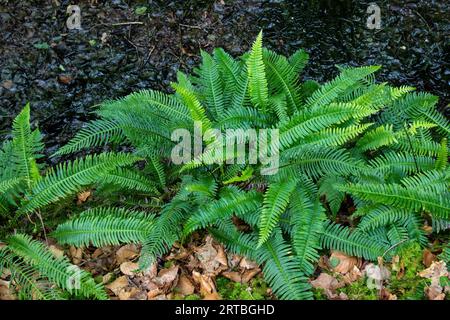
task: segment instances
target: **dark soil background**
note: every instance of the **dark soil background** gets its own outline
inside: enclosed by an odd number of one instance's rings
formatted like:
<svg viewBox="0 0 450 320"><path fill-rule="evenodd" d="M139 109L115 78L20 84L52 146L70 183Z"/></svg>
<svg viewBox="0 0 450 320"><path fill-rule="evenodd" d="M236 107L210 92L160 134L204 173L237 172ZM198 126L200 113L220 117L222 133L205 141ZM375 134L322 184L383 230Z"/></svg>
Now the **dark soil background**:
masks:
<svg viewBox="0 0 450 320"><path fill-rule="evenodd" d="M197 1L193 0L157 1L87 0L83 1L43 0L0 0L0 138L9 132L11 121L27 101L31 103L33 118L44 132L49 154L68 140L83 123L92 118L93 107L106 99L116 98L143 88L167 90L178 69L189 71L198 64L199 49L210 51L213 47L222 47L236 56L247 50L259 31L264 29L264 45L284 54L290 54L302 47L310 53L310 62L303 76L325 82L337 74L335 64L363 65L380 63L383 67L377 79L399 85L412 85L423 91L428 91L440 97L440 110L448 113L450 72L449 61L450 5L448 1L375 1L381 8L382 29L371 30L366 27L368 1L329 0L291 1ZM81 9L83 31L68 30L66 26L66 9L69 4L78 4ZM136 8L147 5L147 12L142 15L136 14Z"/></svg>

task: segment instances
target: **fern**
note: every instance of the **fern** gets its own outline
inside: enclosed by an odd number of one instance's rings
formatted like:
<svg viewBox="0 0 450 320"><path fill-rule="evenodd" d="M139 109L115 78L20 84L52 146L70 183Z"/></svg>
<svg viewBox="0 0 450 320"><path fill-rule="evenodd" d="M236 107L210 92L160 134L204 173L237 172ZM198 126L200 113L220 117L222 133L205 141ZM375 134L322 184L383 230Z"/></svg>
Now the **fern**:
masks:
<svg viewBox="0 0 450 320"><path fill-rule="evenodd" d="M66 258L58 259L40 243L32 239L26 235L19 234L12 236L7 239L8 250L21 258L28 264L32 266L41 274L56 284L62 289L67 291L72 294L80 295L89 298L106 299L107 295L101 285L97 285L90 274L70 264Z"/></svg>

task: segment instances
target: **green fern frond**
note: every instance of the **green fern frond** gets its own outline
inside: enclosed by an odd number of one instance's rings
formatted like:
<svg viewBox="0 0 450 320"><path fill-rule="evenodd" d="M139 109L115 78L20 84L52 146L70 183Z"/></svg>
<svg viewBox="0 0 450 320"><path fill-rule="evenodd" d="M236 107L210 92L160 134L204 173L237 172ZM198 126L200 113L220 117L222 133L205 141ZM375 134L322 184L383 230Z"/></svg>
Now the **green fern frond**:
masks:
<svg viewBox="0 0 450 320"><path fill-rule="evenodd" d="M41 141L40 134L38 131L32 131L30 124L30 106L28 103L17 117L13 120L12 135L13 136L12 145L13 158L12 158L14 169L16 176L23 177L27 183L28 189L32 187L36 181L40 180L40 175L36 160L43 148Z"/></svg>
<svg viewBox="0 0 450 320"><path fill-rule="evenodd" d="M263 59L262 40L262 31L261 31L252 46L252 49L248 58L247 63L248 76L249 82L249 87L248 85L251 100L254 106L264 111L266 111L269 100L268 83L266 77L266 72L264 63Z"/></svg>
<svg viewBox="0 0 450 320"><path fill-rule="evenodd" d="M51 235L61 243L74 245L79 247L93 245L97 247L108 245L116 245L126 243L142 243L146 240L154 225L154 221L153 217L143 212L118 208L100 207L87 210L83 212L76 218L59 225Z"/></svg>
<svg viewBox="0 0 450 320"><path fill-rule="evenodd" d="M267 241L278 222L281 215L287 208L289 203L289 199L297 185L297 181L293 180L288 181L283 181L270 184L267 191L264 195L263 206L260 219L259 228L259 233L258 248Z"/></svg>
<svg viewBox="0 0 450 320"><path fill-rule="evenodd" d="M450 216L450 198L443 194L434 194L423 189L408 189L398 184L393 183L391 184L367 184L352 184L341 186L337 186L338 189L349 193L364 200L391 205L396 208L411 210L415 212L424 211L430 212L434 217L448 219Z"/></svg>
<svg viewBox="0 0 450 320"><path fill-rule="evenodd" d="M360 233L356 232L351 232L349 228L330 222L325 222L323 231L322 231L320 243L322 247L330 249L344 252L352 256L364 257L366 259L376 261L378 257L383 256L385 252L388 248L383 244L366 237Z"/></svg>
<svg viewBox="0 0 450 320"><path fill-rule="evenodd" d="M183 233L185 236L200 228L204 228L219 221L230 217L234 214L238 215L242 215L246 213L257 209L261 203L261 195L256 192L229 192L230 187L226 187L220 194L220 198L203 206L200 207L197 212L193 213L185 224Z"/></svg>
<svg viewBox="0 0 450 320"><path fill-rule="evenodd" d="M78 159L57 165L55 169L50 170L50 172L36 184L28 198L29 200L20 208L19 212L24 213L31 212L36 209L42 207L76 192L80 191L82 187L87 186L99 181L103 175L112 171L118 167L130 165L139 160L139 158L130 154L122 153L105 153L97 155L90 155L84 158Z"/></svg>
<svg viewBox="0 0 450 320"><path fill-rule="evenodd" d="M96 284L90 274L69 263L66 257L59 259L55 258L52 253L45 248L43 244L31 239L28 235L17 234L13 236L10 236L7 240L8 249L23 259L27 263L31 265L39 271L39 273L58 285L61 289L66 290L72 294L80 295L88 298L107 299L106 293L101 285Z"/></svg>
<svg viewBox="0 0 450 320"><path fill-rule="evenodd" d="M119 186L124 189L129 190L133 190L140 191L157 195L160 193L157 188L156 183L148 179L148 178L134 170L119 167L115 169L102 175L98 182L106 185L110 184Z"/></svg>
<svg viewBox="0 0 450 320"><path fill-rule="evenodd" d="M125 137L122 132L121 125L114 120L106 119L98 119L100 120L95 120L89 123L76 134L74 138L69 141L69 143L60 148L53 156L63 155L79 151L83 149L93 148L106 145L109 143L119 143L124 141Z"/></svg>

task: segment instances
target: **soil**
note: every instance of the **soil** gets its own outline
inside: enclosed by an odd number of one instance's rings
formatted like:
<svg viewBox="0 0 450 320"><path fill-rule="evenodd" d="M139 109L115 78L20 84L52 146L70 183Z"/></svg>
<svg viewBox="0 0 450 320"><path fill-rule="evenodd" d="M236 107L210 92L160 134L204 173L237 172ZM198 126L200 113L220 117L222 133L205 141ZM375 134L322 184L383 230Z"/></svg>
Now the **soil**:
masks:
<svg viewBox="0 0 450 320"><path fill-rule="evenodd" d="M93 118L92 112L96 105L107 99L114 99L143 88L169 91L169 83L175 79L177 70L189 72L198 64L200 50L210 51L215 47L223 47L235 56L247 51L260 29L264 30L264 45L283 54L290 54L300 47L310 52L310 63L303 74L304 78L325 81L336 75L336 64L356 65L379 64L384 66L377 79L399 85L411 85L440 96L440 109L445 111L449 98L448 86L450 78L448 38L450 30L450 4L446 1L377 1L381 11L381 29L368 29L366 25L368 1L335 0L331 1L256 1L252 0L222 1L123 1L119 0L101 1L30 0L26 1L0 0L0 137L8 132L13 118L26 102L31 102L34 120L44 133L48 154L65 143L84 122ZM81 30L69 30L66 26L67 15L66 10L69 4L78 4L81 10ZM147 6L144 14L141 6Z"/></svg>

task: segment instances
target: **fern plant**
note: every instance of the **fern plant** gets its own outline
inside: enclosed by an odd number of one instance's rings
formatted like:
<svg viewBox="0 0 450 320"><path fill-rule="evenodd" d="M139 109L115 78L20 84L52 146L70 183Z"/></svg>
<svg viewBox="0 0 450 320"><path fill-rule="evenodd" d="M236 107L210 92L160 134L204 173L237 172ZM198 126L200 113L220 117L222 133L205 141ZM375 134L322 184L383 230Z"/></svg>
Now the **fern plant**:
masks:
<svg viewBox="0 0 450 320"><path fill-rule="evenodd" d="M175 93L170 94L149 90L137 92L118 100L103 103L97 111L98 119L88 124L66 145L57 152L55 156L116 144L131 146L133 155L144 158L145 162L141 175L153 179L145 191L150 198L158 195L165 203L147 210L140 201L131 209L128 204L114 202L109 206L89 210L59 226L52 235L62 243L77 245L98 245L134 242L143 244L140 266L146 269L157 257L166 253L175 241L186 241L193 232L205 228L231 251L245 255L264 265L264 275L278 297L284 299L311 299L312 295L307 278L313 274L317 260L324 249L338 250L375 261L380 257L388 259L407 242L416 241L425 246L424 221L432 221L433 225L445 226L450 218L448 152L449 123L435 108L436 98L427 94L416 94L411 87L395 88L375 81L376 66L353 68L339 67L340 75L323 85L312 81L301 82L299 75L309 57L302 49L287 58L262 47L262 32L253 44L251 51L236 60L220 48L211 54L202 51L203 62L192 77L178 72L178 82L171 85ZM209 129L279 129L279 164L277 174L261 175L262 163L236 164L233 160L242 156L249 160L251 148L233 152L218 162L218 155L207 148L201 152L191 151L189 163L175 164L170 158L175 144L170 135L177 128L196 136L196 125L204 133ZM351 217L355 228L337 223L337 215L343 212L346 206L354 206L356 210ZM235 215L250 227L251 231L243 233L231 221ZM137 184L135 177L130 177L129 182L121 184L124 189ZM44 202L32 199L26 210ZM59 195L49 191L50 199L56 199ZM213 139L205 142L206 146L215 146ZM240 144L249 142L245 137Z"/></svg>
<svg viewBox="0 0 450 320"><path fill-rule="evenodd" d="M138 173L134 172L131 165L142 158L129 153L104 153L96 155L91 155L60 164L52 168L44 169L44 163L41 163L43 146L39 129L32 130L30 122L30 107L28 103L13 122L12 139L4 141L0 153L0 219L4 221L2 224L3 234L13 229L27 231L28 221L32 221L35 213L43 223L46 217L41 211L46 209L50 204L69 198L85 188L92 188L99 187L106 183L126 186L127 188L141 190L143 185L146 191L151 190L151 185L145 177L138 177ZM71 275L68 262L64 260L55 260L44 246L25 235L18 234L7 238L7 247L1 250L0 269L6 268L12 271L13 280L22 289L20 293L22 297L46 298L63 298L67 292L68 288L65 282ZM77 295L94 298L105 298L105 292L101 293L100 289L95 287L87 273L81 272L81 283L85 285ZM45 279L42 284L40 278ZM58 290L53 289L54 284Z"/></svg>

